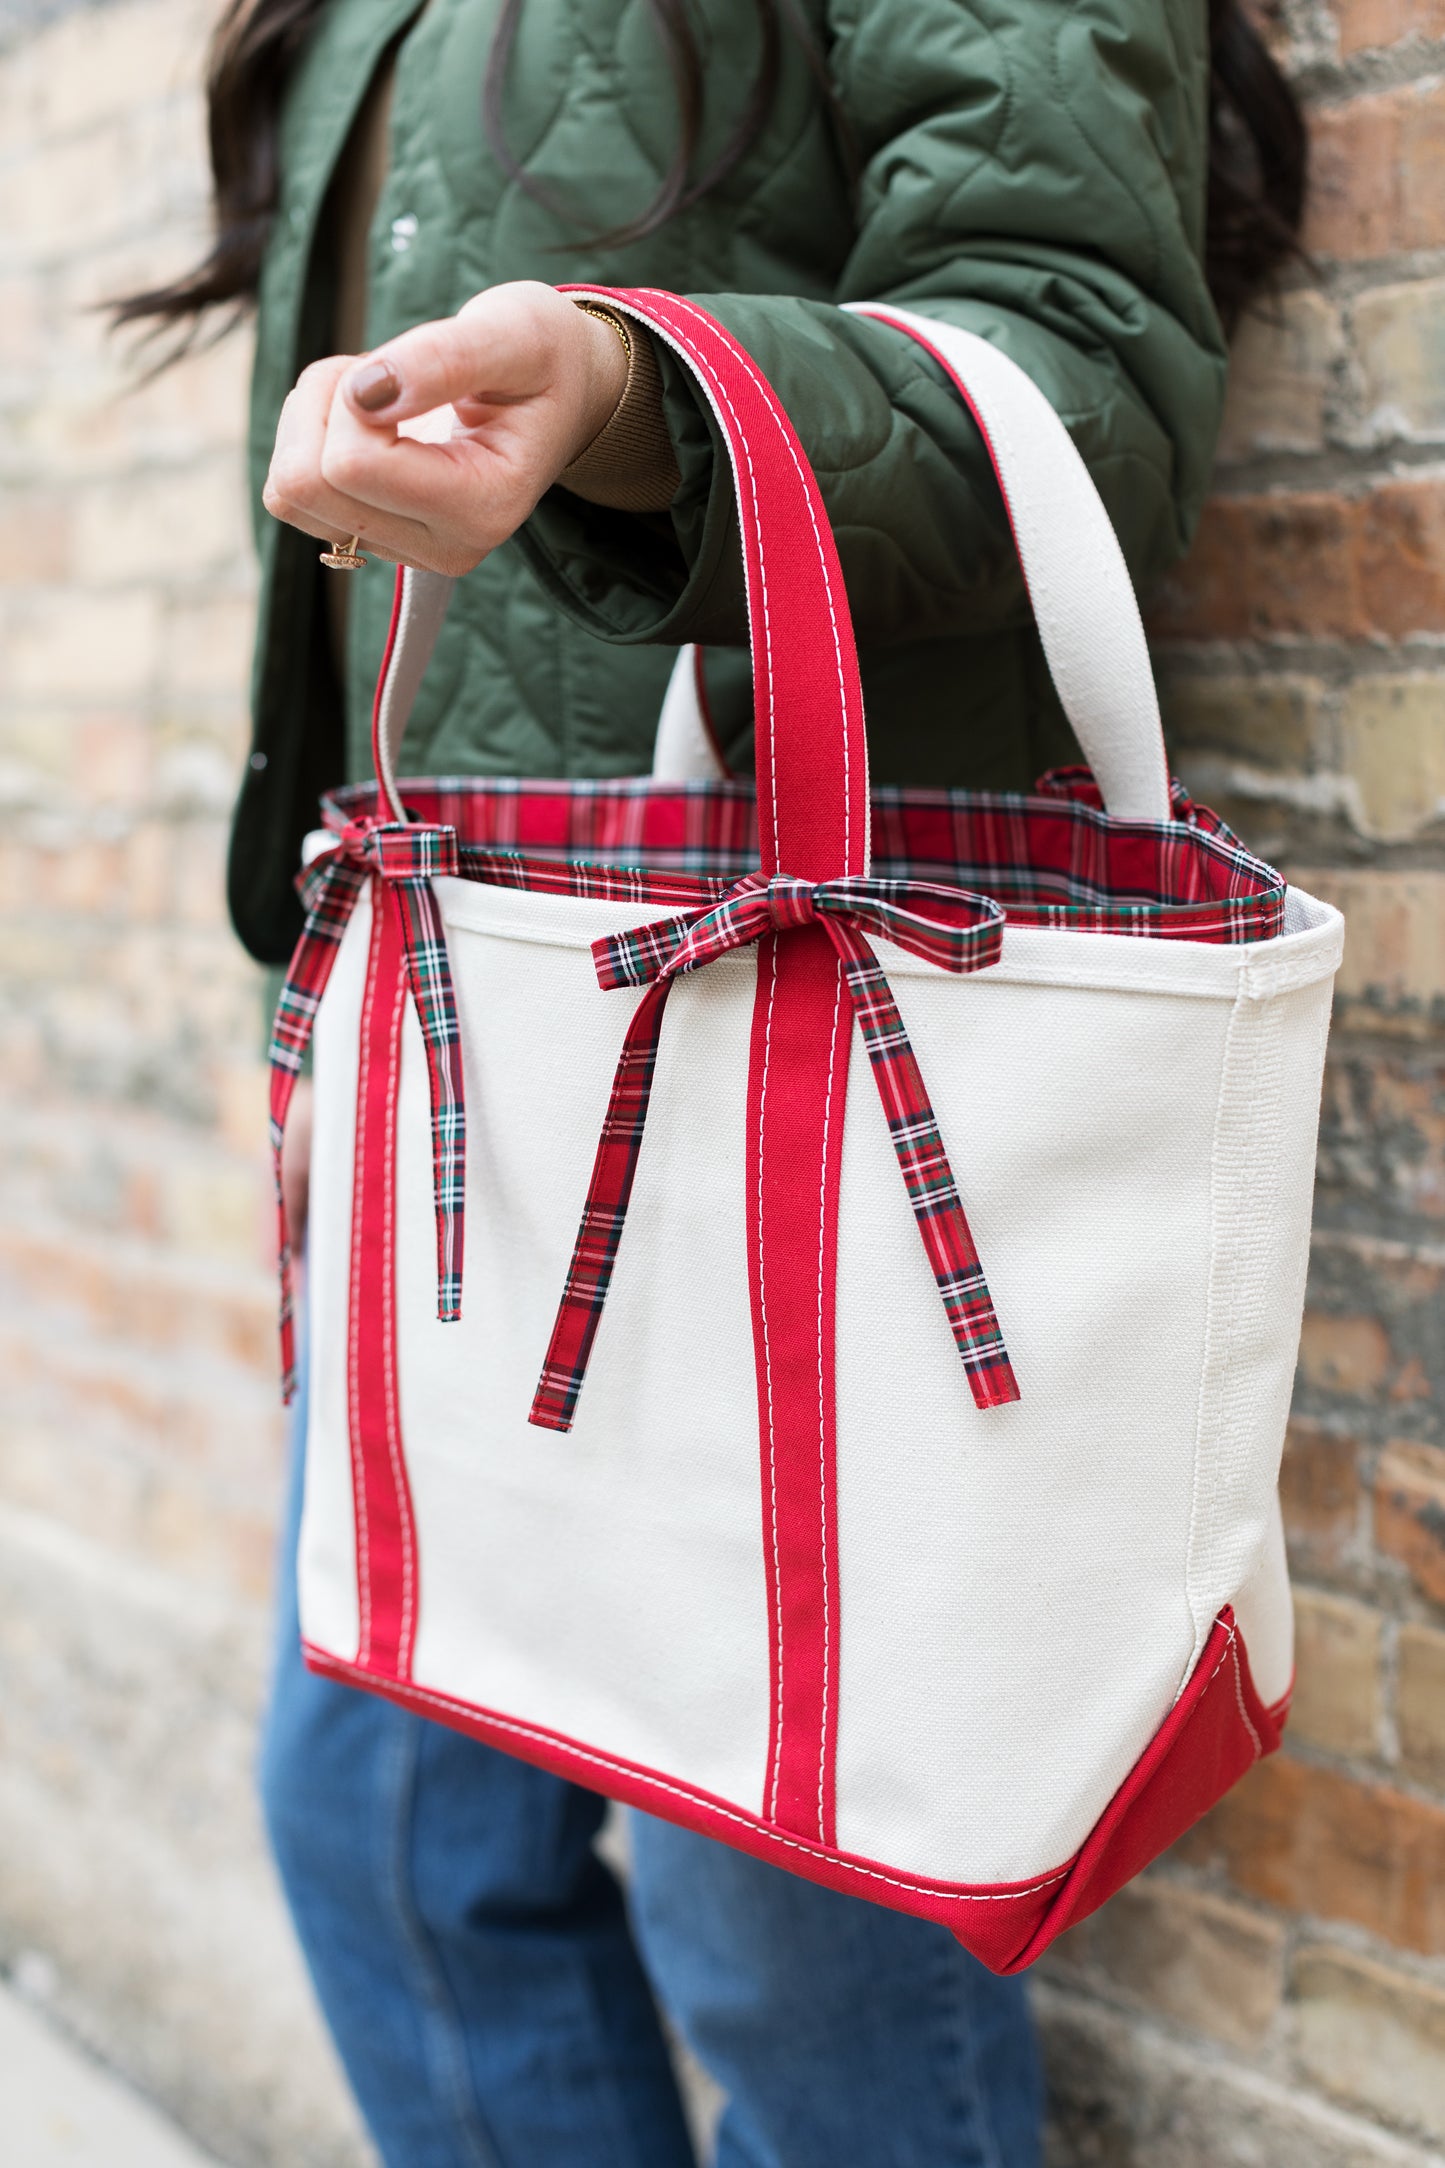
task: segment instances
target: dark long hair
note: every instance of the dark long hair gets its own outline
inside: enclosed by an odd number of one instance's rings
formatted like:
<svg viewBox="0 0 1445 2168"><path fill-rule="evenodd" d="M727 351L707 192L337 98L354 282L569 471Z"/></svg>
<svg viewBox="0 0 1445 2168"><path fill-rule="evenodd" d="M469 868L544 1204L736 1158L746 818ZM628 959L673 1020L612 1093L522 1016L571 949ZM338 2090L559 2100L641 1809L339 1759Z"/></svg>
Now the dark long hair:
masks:
<svg viewBox="0 0 1445 2168"><path fill-rule="evenodd" d="M180 279L121 299L112 312L117 323L146 322L183 331L182 345L208 310L242 309L254 298L261 260L279 196L278 136L281 101L288 76L326 0L229 0L211 41L206 82L216 218L215 241L203 260ZM1239 0L1209 0L1211 45L1206 273L1225 326L1232 327L1246 303L1297 250L1307 179L1307 131L1297 100ZM799 40L833 114L845 162L853 162L845 126L827 79L826 66L794 0L751 0L759 23L758 61L743 109L716 156L697 170L704 101L704 64L684 0L647 0L676 88L679 120L673 159L651 203L621 228L587 237L596 245L616 245L646 237L719 184L755 144L772 108L785 30ZM504 0L482 90L482 125L499 164L533 194L541 194L508 147L503 118L505 76L525 0Z"/></svg>

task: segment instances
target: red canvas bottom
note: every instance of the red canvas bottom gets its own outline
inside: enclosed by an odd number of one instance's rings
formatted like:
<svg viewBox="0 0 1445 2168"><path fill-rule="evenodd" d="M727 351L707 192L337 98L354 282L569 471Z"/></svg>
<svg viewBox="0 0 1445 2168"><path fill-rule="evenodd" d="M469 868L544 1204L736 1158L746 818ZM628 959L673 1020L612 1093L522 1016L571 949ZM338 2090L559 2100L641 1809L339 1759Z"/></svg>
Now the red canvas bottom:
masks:
<svg viewBox="0 0 1445 2168"><path fill-rule="evenodd" d="M1015 1972L1033 1963L1062 1930L1087 1916L1185 1831L1260 1758L1278 1748L1289 1697L1267 1709L1256 1694L1242 1638L1227 1607L1218 1620L1188 1685L1076 1856L1053 1872L1023 1883L960 1885L901 1874L869 1860L805 1841L704 1792L544 1730L407 1683L374 1675L307 1643L304 1652L309 1669L342 1683L359 1686L574 1782L722 1841L821 1884L939 1922L995 1973Z"/></svg>

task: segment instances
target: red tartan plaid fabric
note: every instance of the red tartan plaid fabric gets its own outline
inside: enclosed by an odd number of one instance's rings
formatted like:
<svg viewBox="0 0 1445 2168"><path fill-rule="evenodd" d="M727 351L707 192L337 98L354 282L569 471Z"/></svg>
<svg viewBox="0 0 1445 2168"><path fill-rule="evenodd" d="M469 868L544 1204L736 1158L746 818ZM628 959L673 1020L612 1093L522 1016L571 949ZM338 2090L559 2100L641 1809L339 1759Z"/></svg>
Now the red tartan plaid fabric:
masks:
<svg viewBox="0 0 1445 2168"><path fill-rule="evenodd" d="M975 1404L981 1409L1008 1404L1021 1396L926 1088L887 980L856 919L841 919L828 927L843 962L850 1003L862 1034L906 1189L968 1378ZM889 937L924 955L926 950L896 930ZM949 964L950 969L979 968L981 963Z"/></svg>
<svg viewBox="0 0 1445 2168"><path fill-rule="evenodd" d="M529 1420L540 1427L566 1431L571 1426L619 1247L644 1132L667 992L673 980L769 933L821 923L838 952L852 1009L860 1024L905 1185L977 1406L984 1408L1016 1400L1018 1387L930 1102L891 991L867 940L870 932L960 974L989 966L1001 951L1003 915L988 898L925 884L851 878L817 884L752 873L736 884L716 905L594 943L593 952L602 987L647 986L624 1041L569 1271Z"/></svg>
<svg viewBox="0 0 1445 2168"><path fill-rule="evenodd" d="M370 877L399 911L409 985L426 1048L431 1105L439 1318L451 1322L460 1316L464 1221L465 1115L459 1027L443 929L431 882L434 875L456 875L460 869L459 841L451 828L360 819L348 820L338 831L338 848L313 861L297 881L308 915L281 992L270 1047L270 1128L279 1216L278 1258L283 1395L289 1403L295 1386L292 1262L281 1191L281 1152L287 1110L339 944L358 897Z"/></svg>
<svg viewBox="0 0 1445 2168"><path fill-rule="evenodd" d="M759 857L753 785L739 781L657 786L648 779L546 782L444 777L405 783L407 822L390 821L376 784L354 785L323 800L322 817L338 843L299 880L309 914L278 1005L271 1050L271 1135L280 1197L280 1143L291 1094L340 938L364 884L376 878L401 909L408 975L426 1046L431 1099L440 1317L459 1315L464 1221L465 1115L456 1009L432 878L438 874L530 890L682 907L683 917L610 943L603 984L650 985L629 1035L631 1069L614 1089L610 1197L587 1200L588 1256L575 1255L565 1303L571 1340L553 1351L538 1401L560 1411L583 1347L590 1282L604 1293L612 1262L602 1229L626 1216L619 1152L635 1115L639 1142L667 983L658 946L745 889ZM867 883L823 882L809 901L838 948L918 1220L975 1390L990 1389L992 1315L961 1209L950 1202L942 1149L927 1132L926 1096L889 992L859 926L955 969L949 944L983 906L996 942L999 921L1128 936L1231 943L1271 940L1283 929L1285 882L1248 852L1224 824L1175 785L1172 822L1110 821L1086 769L1046 775L1031 795L880 788L873 795L873 873ZM282 1358L288 1398L295 1378L288 1247L283 1214L279 1234ZM802 908L783 886L768 909ZM997 1380L1011 1377L999 1342ZM848 941L861 941L875 978Z"/></svg>
<svg viewBox="0 0 1445 2168"><path fill-rule="evenodd" d="M1072 930L1231 943L1275 938L1283 924L1284 881L1176 784L1172 822L1119 822L1105 816L1089 771L1074 768L1045 776L1031 795L885 788L873 792L873 877L928 882L992 895L1011 922ZM657 786L647 779L564 782L445 777L405 784L406 801L414 820L456 829L464 877L548 891L692 904L715 899L760 862L752 784L733 781ZM325 824L340 832L352 818L378 812L376 785L357 785L324 801Z"/></svg>

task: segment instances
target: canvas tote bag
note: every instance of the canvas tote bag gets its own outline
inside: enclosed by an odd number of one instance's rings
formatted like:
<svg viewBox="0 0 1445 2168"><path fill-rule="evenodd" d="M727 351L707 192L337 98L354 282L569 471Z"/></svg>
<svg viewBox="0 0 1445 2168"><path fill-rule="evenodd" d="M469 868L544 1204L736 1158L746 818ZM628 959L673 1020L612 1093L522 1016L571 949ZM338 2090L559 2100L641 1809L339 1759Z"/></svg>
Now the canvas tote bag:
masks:
<svg viewBox="0 0 1445 2168"><path fill-rule="evenodd" d="M309 915L275 1025L273 1142L306 1044L315 1036L307 1450L299 1603L309 1664L574 1779L830 1885L943 1922L990 1967L1017 1969L1155 1855L1280 1738L1291 1678L1291 1622L1275 1482L1299 1333L1322 1064L1341 919L1267 868L1168 780L1144 633L1111 526L1061 422L1019 369L984 340L890 308L869 312L929 349L967 400L993 455L1053 677L1092 768L1045 778L1032 796L870 788L848 601L819 492L789 422L749 356L701 310L671 294L586 290L661 337L691 370L726 442L736 482L754 660L757 785L717 776L684 671L666 705L658 775L629 782L396 781L398 747L450 583L403 570L376 704L376 783L335 793L302 885Z"/></svg>

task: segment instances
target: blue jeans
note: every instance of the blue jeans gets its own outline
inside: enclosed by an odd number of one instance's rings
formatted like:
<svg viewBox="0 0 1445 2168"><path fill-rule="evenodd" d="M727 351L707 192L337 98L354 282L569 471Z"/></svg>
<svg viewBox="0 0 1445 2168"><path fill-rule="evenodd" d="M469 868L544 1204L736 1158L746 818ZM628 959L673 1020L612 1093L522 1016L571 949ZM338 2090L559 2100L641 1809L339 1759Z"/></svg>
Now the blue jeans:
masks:
<svg viewBox="0 0 1445 2168"><path fill-rule="evenodd" d="M300 1660L294 1576L300 1453L283 1549L277 1668L263 1751L262 1787L269 1832L300 1941L350 2082L388 2168L696 2168L656 2004L661 2004L728 2098L717 2136L716 2168L1038 2168L1041 2079L1022 1982L992 1977L941 1928L823 1889L694 1834L634 1813L629 1897L593 1848L606 1803L593 1794L366 1694L308 1674Z"/></svg>

